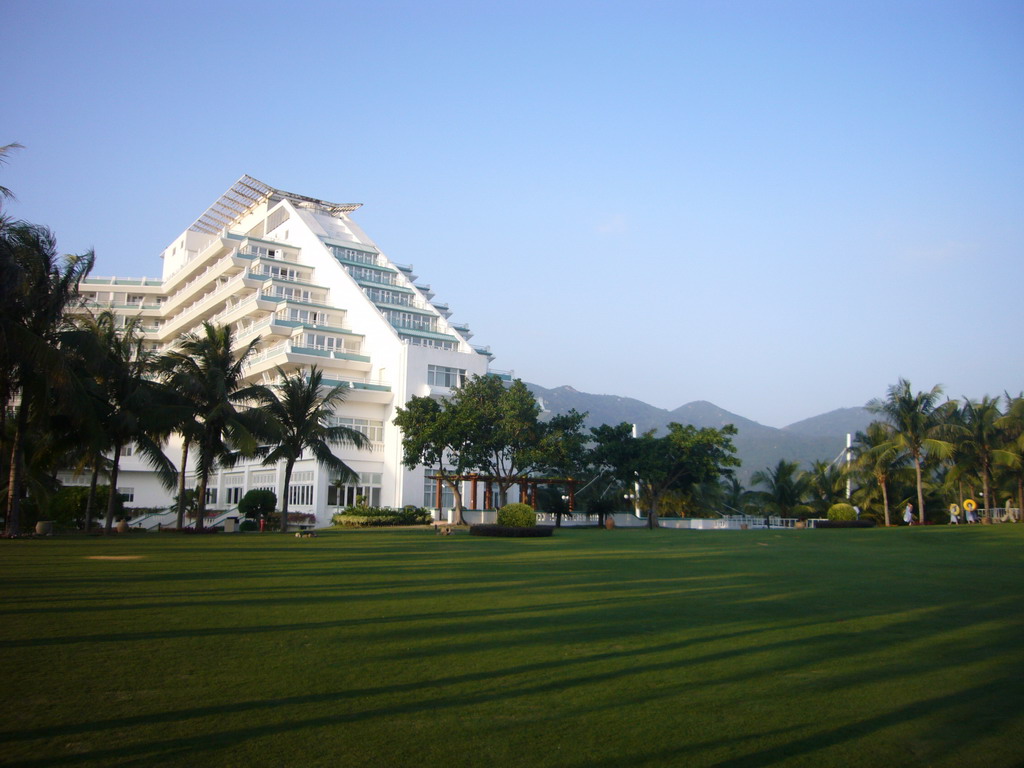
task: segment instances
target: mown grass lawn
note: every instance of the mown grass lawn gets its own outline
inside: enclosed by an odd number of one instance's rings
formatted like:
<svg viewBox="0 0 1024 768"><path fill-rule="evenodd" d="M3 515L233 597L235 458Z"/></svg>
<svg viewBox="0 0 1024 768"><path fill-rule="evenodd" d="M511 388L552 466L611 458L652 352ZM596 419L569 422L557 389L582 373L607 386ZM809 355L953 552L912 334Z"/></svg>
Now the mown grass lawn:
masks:
<svg viewBox="0 0 1024 768"><path fill-rule="evenodd" d="M550 539L498 539L411 531L341 531L306 539L266 534L187 536L160 534L0 542L0 764L15 766L793 766L1019 766L1024 758L1024 524L930 529L731 532L562 530Z"/></svg>

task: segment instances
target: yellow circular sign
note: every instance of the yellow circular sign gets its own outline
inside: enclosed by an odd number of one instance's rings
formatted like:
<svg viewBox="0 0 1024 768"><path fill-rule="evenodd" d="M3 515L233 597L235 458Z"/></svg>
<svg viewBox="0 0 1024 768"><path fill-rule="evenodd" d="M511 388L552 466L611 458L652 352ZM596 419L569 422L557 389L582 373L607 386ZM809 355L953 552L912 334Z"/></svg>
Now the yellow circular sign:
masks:
<svg viewBox="0 0 1024 768"><path fill-rule="evenodd" d="M975 511L977 508L977 503L972 499L968 499L963 502L963 507L966 511L971 512Z"/></svg>
<svg viewBox="0 0 1024 768"><path fill-rule="evenodd" d="M960 508L955 502L949 506L949 511L951 515L955 516L959 515Z"/></svg>

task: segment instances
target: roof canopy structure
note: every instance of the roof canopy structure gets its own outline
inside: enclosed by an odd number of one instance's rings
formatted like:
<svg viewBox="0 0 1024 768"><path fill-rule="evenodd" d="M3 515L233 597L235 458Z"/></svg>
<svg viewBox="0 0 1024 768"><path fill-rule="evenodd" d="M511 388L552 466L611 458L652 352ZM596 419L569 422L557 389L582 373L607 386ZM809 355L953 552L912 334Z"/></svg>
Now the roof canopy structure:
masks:
<svg viewBox="0 0 1024 768"><path fill-rule="evenodd" d="M248 175L244 175L215 202L188 229L211 235L216 235L242 217L258 204L275 197L289 200L298 206L322 211L332 216L336 216L349 213L359 208L362 204L343 204L333 203L276 189Z"/></svg>

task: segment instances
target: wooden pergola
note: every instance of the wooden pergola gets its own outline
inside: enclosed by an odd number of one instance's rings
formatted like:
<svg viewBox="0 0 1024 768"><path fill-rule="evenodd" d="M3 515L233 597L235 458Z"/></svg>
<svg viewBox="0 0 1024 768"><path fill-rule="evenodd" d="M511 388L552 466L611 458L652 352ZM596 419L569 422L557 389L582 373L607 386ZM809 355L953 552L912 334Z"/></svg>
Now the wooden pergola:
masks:
<svg viewBox="0 0 1024 768"><path fill-rule="evenodd" d="M478 492L479 484L484 484L483 501L483 509L494 509L494 491L496 485L509 484L510 478L484 475L474 473L454 476L428 475L428 479L434 480L436 485L436 509L442 509L443 482L447 481L452 482L471 482L470 490L469 509L474 510L481 509L478 505ZM544 485L565 485L568 490L569 515L575 511L575 496L577 481L573 478L541 477L511 478L511 486L518 486L521 500L536 510L537 504L537 487Z"/></svg>

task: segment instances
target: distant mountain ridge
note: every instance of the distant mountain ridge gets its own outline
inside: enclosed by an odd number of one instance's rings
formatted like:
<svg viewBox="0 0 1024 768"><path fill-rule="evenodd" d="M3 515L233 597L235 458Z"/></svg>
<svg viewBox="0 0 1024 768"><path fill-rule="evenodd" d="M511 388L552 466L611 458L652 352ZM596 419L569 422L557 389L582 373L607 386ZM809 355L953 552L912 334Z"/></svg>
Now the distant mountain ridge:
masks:
<svg viewBox="0 0 1024 768"><path fill-rule="evenodd" d="M551 389L528 383L528 387L539 400L546 411L558 414L574 409L588 414L585 422L588 427L626 422L636 424L639 433L654 429L664 432L670 422L706 427L720 428L729 423L737 427L738 433L734 439L741 465L736 476L747 486L754 471L773 466L781 459L796 461L805 466L816 460L833 461L846 447L846 435L865 429L875 417L863 408L842 408L797 422L780 429L766 426L723 409L707 401L693 401L670 411L627 397L585 393L568 386Z"/></svg>

